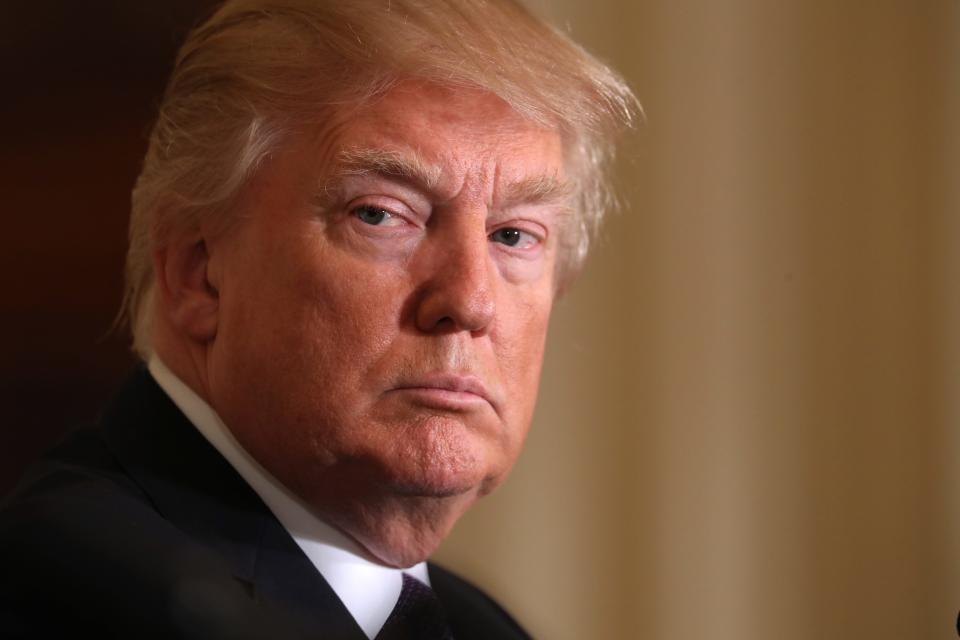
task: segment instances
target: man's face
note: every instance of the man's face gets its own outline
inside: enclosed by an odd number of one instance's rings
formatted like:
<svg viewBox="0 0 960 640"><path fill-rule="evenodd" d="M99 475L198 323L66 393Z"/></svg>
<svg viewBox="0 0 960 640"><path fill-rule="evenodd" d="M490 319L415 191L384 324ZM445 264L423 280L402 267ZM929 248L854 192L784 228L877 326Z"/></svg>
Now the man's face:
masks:
<svg viewBox="0 0 960 640"><path fill-rule="evenodd" d="M355 112L345 114L314 139L301 141L272 157L244 195L239 210L241 221L227 234L209 243L209 277L219 294L218 328L208 361L211 402L244 447L285 484L342 527L352 516L339 519L341 510L375 508L378 499L427 498L451 499L458 513L501 481L517 457L532 416L554 290L558 243L568 211L560 137L521 118L498 98L483 92L408 83Z"/></svg>

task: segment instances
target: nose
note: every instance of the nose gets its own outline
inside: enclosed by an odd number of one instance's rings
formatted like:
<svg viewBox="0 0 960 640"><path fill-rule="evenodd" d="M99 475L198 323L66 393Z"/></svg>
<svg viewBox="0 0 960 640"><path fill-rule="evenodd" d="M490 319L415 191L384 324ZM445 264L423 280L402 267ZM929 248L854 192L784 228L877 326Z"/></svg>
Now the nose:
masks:
<svg viewBox="0 0 960 640"><path fill-rule="evenodd" d="M456 233L457 239L453 241L448 233L446 238L437 238L429 259L428 275L421 289L416 311L416 324L420 330L426 332L449 331L468 331L472 333L482 333L488 329L495 316L494 286L495 274L485 230L469 231L462 228Z"/></svg>

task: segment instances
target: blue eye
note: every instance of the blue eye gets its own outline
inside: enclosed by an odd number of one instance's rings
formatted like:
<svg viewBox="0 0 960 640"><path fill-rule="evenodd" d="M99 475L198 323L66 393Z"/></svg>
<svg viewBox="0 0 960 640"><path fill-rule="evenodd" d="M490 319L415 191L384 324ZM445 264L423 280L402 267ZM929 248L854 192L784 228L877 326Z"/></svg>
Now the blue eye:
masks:
<svg viewBox="0 0 960 640"><path fill-rule="evenodd" d="M491 240L505 245L511 247L528 248L537 244L538 239L531 234L516 228L508 227L504 227L493 232L490 236Z"/></svg>
<svg viewBox="0 0 960 640"><path fill-rule="evenodd" d="M353 209L352 213L360 220L365 223L370 225L377 226L381 225L386 221L394 217L387 211L378 207L367 205L363 205Z"/></svg>

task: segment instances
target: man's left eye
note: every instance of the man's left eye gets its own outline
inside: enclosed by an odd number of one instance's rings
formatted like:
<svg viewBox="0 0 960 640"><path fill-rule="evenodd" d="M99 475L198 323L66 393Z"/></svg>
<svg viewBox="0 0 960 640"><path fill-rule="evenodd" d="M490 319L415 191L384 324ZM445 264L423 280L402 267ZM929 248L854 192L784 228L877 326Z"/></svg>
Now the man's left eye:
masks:
<svg viewBox="0 0 960 640"><path fill-rule="evenodd" d="M402 218L380 207L369 205L361 205L352 210L353 215L357 217L360 221L372 226L394 226L402 223Z"/></svg>
<svg viewBox="0 0 960 640"><path fill-rule="evenodd" d="M505 245L511 247L525 249L535 246L540 241L536 237L529 233L516 228L506 227L494 231L490 236L491 240Z"/></svg>

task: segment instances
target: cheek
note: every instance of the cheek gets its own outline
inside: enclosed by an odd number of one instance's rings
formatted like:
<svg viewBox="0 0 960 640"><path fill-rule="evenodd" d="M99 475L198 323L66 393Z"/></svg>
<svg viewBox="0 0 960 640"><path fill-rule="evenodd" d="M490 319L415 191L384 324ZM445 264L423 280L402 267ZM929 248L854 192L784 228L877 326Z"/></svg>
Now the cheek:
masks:
<svg viewBox="0 0 960 640"><path fill-rule="evenodd" d="M512 309L508 319L504 321L498 331L499 359L502 379L505 385L512 410L517 412L515 419L523 424L524 432L532 416L538 389L552 302L552 294L536 297L519 298L520 302Z"/></svg>
<svg viewBox="0 0 960 640"><path fill-rule="evenodd" d="M289 243L285 252L276 251L247 271L237 298L225 302L220 350L230 362L224 364L230 375L247 377L250 387L242 392L254 394L250 401L264 403L277 399L273 415L285 415L294 422L309 422L319 414L342 414L355 405L347 400L359 391L365 378L374 371L397 335L397 317L403 298L396 278L380 272L371 275L368 266L335 249L325 248L305 234L300 244ZM263 387L270 388L270 393L256 392Z"/></svg>
<svg viewBox="0 0 960 640"><path fill-rule="evenodd" d="M384 269L371 274L370 265L335 250L317 252L306 268L299 270L290 285L292 314L285 314L281 309L274 313L283 318L277 332L285 337L279 351L295 355L298 369L310 384L337 388L346 393L357 390L365 377L373 373L397 337L403 300L402 278Z"/></svg>
<svg viewBox="0 0 960 640"><path fill-rule="evenodd" d="M367 424L382 370L389 366L391 349L398 338L398 321L403 298L398 278L376 272L335 250L294 253L292 248L283 261L277 260L258 271L251 268L245 297L229 306L220 347L225 416L242 432L240 441L277 475L295 486L310 482L308 476L344 457L362 457L371 450L385 445Z"/></svg>

